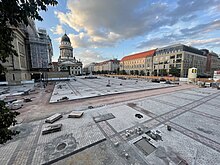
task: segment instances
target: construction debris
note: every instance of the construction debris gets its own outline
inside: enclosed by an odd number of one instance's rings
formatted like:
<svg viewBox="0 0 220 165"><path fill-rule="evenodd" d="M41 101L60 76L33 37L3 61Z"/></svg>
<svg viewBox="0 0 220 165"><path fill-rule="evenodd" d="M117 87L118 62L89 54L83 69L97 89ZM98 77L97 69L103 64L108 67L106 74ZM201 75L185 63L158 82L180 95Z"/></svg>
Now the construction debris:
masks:
<svg viewBox="0 0 220 165"><path fill-rule="evenodd" d="M51 125L44 128L42 132L42 135L48 134L56 132L61 131L62 125L63 124L57 124L55 125Z"/></svg>
<svg viewBox="0 0 220 165"><path fill-rule="evenodd" d="M62 116L62 115L57 113L53 115L45 120L46 123L53 123L63 117Z"/></svg>
<svg viewBox="0 0 220 165"><path fill-rule="evenodd" d="M78 118L83 117L81 116L85 113L82 111L72 111L68 116L68 118Z"/></svg>

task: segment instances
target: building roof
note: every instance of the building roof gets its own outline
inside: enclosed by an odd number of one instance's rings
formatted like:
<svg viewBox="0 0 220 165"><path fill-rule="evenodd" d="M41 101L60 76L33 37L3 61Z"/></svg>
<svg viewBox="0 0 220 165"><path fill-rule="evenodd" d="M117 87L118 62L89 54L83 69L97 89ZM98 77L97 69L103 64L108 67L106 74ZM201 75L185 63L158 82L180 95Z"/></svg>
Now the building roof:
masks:
<svg viewBox="0 0 220 165"><path fill-rule="evenodd" d="M198 49L191 46L189 46L182 44L173 44L175 45L164 46L166 47L158 48L156 51L156 55L160 55L162 52L162 54L165 53L170 53L174 51L185 51L201 55L204 55L204 52L203 51Z"/></svg>
<svg viewBox="0 0 220 165"><path fill-rule="evenodd" d="M70 40L66 33L62 36L61 41L61 42L65 41L66 42L70 42Z"/></svg>
<svg viewBox="0 0 220 165"><path fill-rule="evenodd" d="M134 59L143 58L151 56L153 56L156 50L157 49L152 49L154 50L145 51L147 52L142 52L130 55L126 56L121 59L121 61L134 60Z"/></svg>

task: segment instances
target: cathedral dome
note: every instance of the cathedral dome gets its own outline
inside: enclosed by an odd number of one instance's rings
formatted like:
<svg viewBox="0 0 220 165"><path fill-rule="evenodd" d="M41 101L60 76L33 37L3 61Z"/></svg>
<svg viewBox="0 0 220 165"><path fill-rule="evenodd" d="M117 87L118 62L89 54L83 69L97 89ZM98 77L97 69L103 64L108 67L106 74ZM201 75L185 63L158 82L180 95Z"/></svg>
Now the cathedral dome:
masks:
<svg viewBox="0 0 220 165"><path fill-rule="evenodd" d="M61 41L62 42L70 42L70 40L66 33L62 36Z"/></svg>

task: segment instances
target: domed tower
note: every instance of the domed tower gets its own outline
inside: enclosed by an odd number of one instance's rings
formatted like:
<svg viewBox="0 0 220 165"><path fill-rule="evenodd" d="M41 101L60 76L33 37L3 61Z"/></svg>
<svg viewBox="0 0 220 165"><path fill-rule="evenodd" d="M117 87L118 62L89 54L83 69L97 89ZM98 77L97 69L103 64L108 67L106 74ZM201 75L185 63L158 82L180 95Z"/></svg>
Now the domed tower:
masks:
<svg viewBox="0 0 220 165"><path fill-rule="evenodd" d="M66 72L70 72L69 73L70 76L75 75L81 75L82 73L82 62L78 60L77 61L75 57L73 57L73 48L72 48L70 40L66 33L62 36L61 40L61 44L59 48L60 48L60 55L58 61L58 71Z"/></svg>
<svg viewBox="0 0 220 165"><path fill-rule="evenodd" d="M72 48L70 40L66 33L62 36L61 40L61 44L59 48L60 48L60 56L61 60L63 57L64 59L67 58L73 58L73 48Z"/></svg>

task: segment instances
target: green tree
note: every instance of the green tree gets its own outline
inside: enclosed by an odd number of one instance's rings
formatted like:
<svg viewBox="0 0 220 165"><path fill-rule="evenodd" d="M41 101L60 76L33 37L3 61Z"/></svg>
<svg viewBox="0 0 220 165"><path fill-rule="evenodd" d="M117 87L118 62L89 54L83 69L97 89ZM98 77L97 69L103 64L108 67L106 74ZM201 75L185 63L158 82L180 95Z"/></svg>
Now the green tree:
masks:
<svg viewBox="0 0 220 165"><path fill-rule="evenodd" d="M1 0L0 3L0 55L0 61L4 63L10 55L17 55L17 53L14 49L14 47L12 43L13 39L13 32L12 28L16 28L20 26L22 24L28 25L28 18L35 19L42 21L43 20L41 16L39 15L39 11L46 11L48 5L52 5L53 6L58 4L57 0ZM1 68L0 73L4 72Z"/></svg>
<svg viewBox="0 0 220 165"><path fill-rule="evenodd" d="M130 72L131 75L134 75L134 71L132 69Z"/></svg>
<svg viewBox="0 0 220 165"><path fill-rule="evenodd" d="M0 0L0 62L2 62L2 63L6 62L8 57L14 55L18 56L17 55L17 53L14 49L14 47L12 43L14 37L13 28L17 28L23 24L27 26L28 24L28 20L29 18L35 20L35 19L41 21L43 20L39 13L41 11L46 11L48 5L52 5L53 6L58 4L57 0ZM6 107L4 102L2 100L0 103L0 142L1 144L6 142L11 139L13 135L19 133L8 128L11 126L16 124L16 117L19 113L15 111L11 111ZM4 70L2 64L0 63L0 75Z"/></svg>
<svg viewBox="0 0 220 165"><path fill-rule="evenodd" d="M180 69L175 68L177 67L173 67L169 70L169 74L173 75L171 76L179 77L180 75Z"/></svg>
<svg viewBox="0 0 220 165"><path fill-rule="evenodd" d="M168 74L166 69L161 69L160 72L160 76L167 76Z"/></svg>
<svg viewBox="0 0 220 165"><path fill-rule="evenodd" d="M18 114L19 116L19 112L14 111L10 111L5 105L4 101L0 101L0 144L2 144L6 142L11 139L12 139L12 135L13 136L19 133L19 132L14 130L8 129L12 124L13 126L17 123L16 119L15 119Z"/></svg>

